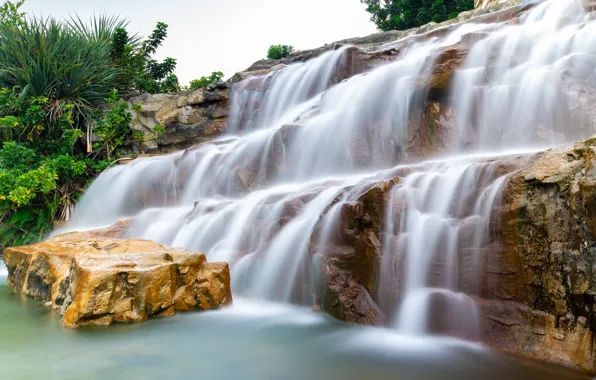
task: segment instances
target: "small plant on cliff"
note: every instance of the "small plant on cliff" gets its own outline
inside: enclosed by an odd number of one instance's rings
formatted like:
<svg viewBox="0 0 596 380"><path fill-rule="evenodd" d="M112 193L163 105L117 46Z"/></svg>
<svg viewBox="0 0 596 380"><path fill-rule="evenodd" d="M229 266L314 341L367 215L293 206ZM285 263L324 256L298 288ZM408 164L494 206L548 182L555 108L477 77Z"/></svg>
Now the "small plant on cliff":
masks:
<svg viewBox="0 0 596 380"><path fill-rule="evenodd" d="M287 45L273 45L269 47L267 57L268 59L272 59L276 60L284 58L290 55L294 50L293 46Z"/></svg>
<svg viewBox="0 0 596 380"><path fill-rule="evenodd" d="M367 6L366 11L371 14L371 19L381 31L400 30L405 30L426 24L430 22L440 22L457 17L460 12L466 11L474 8L474 0L409 0L362 0L360 1Z"/></svg>
<svg viewBox="0 0 596 380"><path fill-rule="evenodd" d="M192 80L190 83L189 88L192 90L198 89L204 87L205 87L213 83L219 82L223 79L224 75L222 72L214 72L208 77L203 76L199 79Z"/></svg>

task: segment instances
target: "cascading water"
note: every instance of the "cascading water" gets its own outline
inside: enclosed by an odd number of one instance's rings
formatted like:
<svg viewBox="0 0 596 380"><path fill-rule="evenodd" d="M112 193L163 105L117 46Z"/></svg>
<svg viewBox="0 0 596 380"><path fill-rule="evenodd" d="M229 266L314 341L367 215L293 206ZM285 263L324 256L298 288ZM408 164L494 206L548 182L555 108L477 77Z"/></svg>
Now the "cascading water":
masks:
<svg viewBox="0 0 596 380"><path fill-rule="evenodd" d="M345 51L348 47L342 47L337 50L324 53L317 59L302 63L296 64L261 77L252 77L237 84L231 104L230 131L235 132L265 127L285 121L290 122L296 117L290 112L293 108L325 90L342 79L340 72L345 63Z"/></svg>
<svg viewBox="0 0 596 380"><path fill-rule="evenodd" d="M469 145L476 150L500 150L507 148L548 147L576 141L590 136L596 132L595 121L588 112L593 110L585 102L594 100L596 52L596 23L592 22L593 15L585 13L582 1L551 1L540 4L521 18L520 23L496 30L473 46L462 69L457 72L453 88L458 136L456 141L462 149Z"/></svg>
<svg viewBox="0 0 596 380"><path fill-rule="evenodd" d="M340 223L344 206L354 202L379 181L392 180L381 233L382 256L377 301L394 326L406 332L419 333L436 330L474 338L476 321L473 297L480 289L478 274L485 260L493 209L506 177L487 150L503 155L510 147L550 146L593 134L596 130L589 103L578 101L577 93L596 94L596 59L595 24L578 1L550 0L521 15L517 23L465 24L440 37L432 37L403 49L394 61L357 75L345 74L346 55L354 48L345 47L327 53L307 63L295 65L235 84L230 117L230 134L196 148L168 156L139 159L127 165L112 168L98 178L83 197L67 230L78 230L108 225L122 218L133 218L129 235L205 252L209 259L231 263L233 290L237 295L312 304L320 291L321 256L335 235L334 226ZM485 156L454 156L416 164L422 157L409 148L424 119L425 103L431 94L419 80L433 71L433 62L443 49L459 44L471 34L475 37L464 65L453 81L450 97L454 117L451 140L442 150L482 150ZM440 321L429 320L441 315Z"/></svg>
<svg viewBox="0 0 596 380"><path fill-rule="evenodd" d="M457 291L463 288L469 295L479 291L479 276L483 262L482 248L487 244L492 208L506 177L498 174L499 161L478 162L476 158L461 158L423 163L421 170L408 175L402 184L393 188L387 208L381 279L381 296L393 307L391 300L395 297L395 289L401 289L404 298L392 324L399 329L412 333L423 334L431 328L429 318L436 317L440 311L448 314L440 326L440 331L472 338L478 333L475 303L465 294ZM460 267L463 256L467 256L468 269L464 271ZM428 313L437 303L441 309Z"/></svg>

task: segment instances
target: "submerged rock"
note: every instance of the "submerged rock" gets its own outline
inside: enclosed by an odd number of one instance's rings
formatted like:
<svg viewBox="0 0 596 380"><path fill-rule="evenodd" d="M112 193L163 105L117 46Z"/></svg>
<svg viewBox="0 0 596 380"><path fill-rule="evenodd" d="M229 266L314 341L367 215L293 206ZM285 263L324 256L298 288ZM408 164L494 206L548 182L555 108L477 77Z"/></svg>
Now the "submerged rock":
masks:
<svg viewBox="0 0 596 380"><path fill-rule="evenodd" d="M177 311L218 309L232 303L228 263L207 263L205 255L184 250L168 248L148 240L125 240L109 238L104 231L97 234L89 233L72 233L60 235L41 243L6 249L3 257L9 272L8 283L17 291L40 300L60 313L64 326L73 327L92 324L107 325L116 322L140 322L151 318L171 316Z"/></svg>

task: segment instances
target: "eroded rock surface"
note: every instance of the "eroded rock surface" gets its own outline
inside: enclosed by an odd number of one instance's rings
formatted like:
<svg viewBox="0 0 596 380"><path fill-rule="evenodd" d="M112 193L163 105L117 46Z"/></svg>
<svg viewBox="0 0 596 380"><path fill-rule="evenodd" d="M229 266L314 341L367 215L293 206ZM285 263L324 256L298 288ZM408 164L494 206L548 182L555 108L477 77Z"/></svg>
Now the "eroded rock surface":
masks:
<svg viewBox="0 0 596 380"><path fill-rule="evenodd" d="M208 141L221 134L227 129L229 90L225 83L217 83L209 86L188 92L176 94L159 94L151 95L147 94L131 98L129 103L140 105L141 109L139 113L131 109L133 116L133 129L143 133L144 138L140 153L168 153L189 147L193 145ZM162 126L166 133L160 133L160 128L156 126Z"/></svg>
<svg viewBox="0 0 596 380"><path fill-rule="evenodd" d="M494 300L483 304L482 310L485 317L485 339L496 346L510 351L526 353L540 359L571 364L591 372L596 372L596 354L594 348L596 322L596 139L592 138L569 148L548 151L540 154L532 164L512 175L505 189L499 216L501 228L496 229L496 239L503 244L497 256L488 258L485 280L485 294Z"/></svg>
<svg viewBox="0 0 596 380"><path fill-rule="evenodd" d="M480 339L493 347L547 361L564 364L592 373L596 372L596 356L594 348L596 320L596 140L592 138L569 147L550 150L539 153L497 158L494 175L499 176L509 173L501 201L494 204L489 237L482 247L473 251L464 248L458 252L459 269L458 290L471 295L480 312ZM353 323L384 324L389 318L402 294L404 262L393 263L398 268L390 295L395 301L388 309L379 304L383 295L379 294L378 281L380 272L384 270L381 263L383 241L391 236L383 236L382 222L389 215L384 215L392 183L399 186L400 179L408 173L396 173L394 180L379 182L354 200L343 205L342 213L326 247L312 249L320 258L324 285L321 309L340 319ZM444 313L444 299L439 293L429 307L438 309L428 322L430 329L442 334L440 313ZM475 237L461 228L460 244ZM428 281L433 286L435 271L431 270ZM392 220L401 220L398 206ZM479 257L483 260L478 272L475 268ZM438 262L430 267L444 265Z"/></svg>
<svg viewBox="0 0 596 380"><path fill-rule="evenodd" d="M60 235L41 243L6 249L3 257L9 272L8 283L17 291L40 300L59 312L64 326L73 327L92 324L106 325L116 322L140 322L151 318L171 316L177 311L218 309L232 303L228 263L207 263L205 255L168 247L146 240L123 240L106 237L111 233L121 231L117 228L98 232L74 233Z"/></svg>
<svg viewBox="0 0 596 380"><path fill-rule="evenodd" d="M403 31L393 31L374 34L369 36L342 40L314 49L297 52L281 60L260 60L244 71L236 74L227 83L218 83L193 91L176 94L141 95L130 99L130 103L140 105L142 110L138 113L131 109L133 117L133 129L143 134L144 138L140 146L133 146L121 152L130 156L141 154L157 154L170 153L212 140L228 130L231 92L236 91L251 91L262 92L267 89L266 75L283 69L289 64L306 61L322 54L327 51L337 49L345 45L353 45L346 53L345 61L338 69L331 83L336 83L398 58L402 52L415 44L433 37L441 36L451 31L455 24L475 19L478 23L486 23L507 21L514 22L518 14L533 4L519 6L519 0L494 2L471 11L463 12L456 18L440 23L432 23L419 27ZM448 47L436 57L430 57L437 60L431 72L425 73L419 78L419 87L428 89L431 103L443 97L454 72L462 63L467 53L467 46L476 39L485 37L480 33L470 33L459 45ZM158 126L164 127L165 133L161 130Z"/></svg>

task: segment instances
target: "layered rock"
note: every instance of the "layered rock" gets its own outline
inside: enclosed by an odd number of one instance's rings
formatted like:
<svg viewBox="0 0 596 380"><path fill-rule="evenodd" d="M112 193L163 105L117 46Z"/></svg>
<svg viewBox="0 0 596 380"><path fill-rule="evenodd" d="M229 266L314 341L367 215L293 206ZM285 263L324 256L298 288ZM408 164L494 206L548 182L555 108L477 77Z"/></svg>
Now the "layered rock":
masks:
<svg viewBox="0 0 596 380"><path fill-rule="evenodd" d="M223 83L218 83L192 91L176 94L141 95L130 99L130 104L140 105L140 113L130 110L133 116L132 129L142 133L144 137L141 148L141 153L168 153L189 147L210 140L226 131L228 125L227 120L228 112L229 90L227 85ZM163 132L159 127L163 127Z"/></svg>
<svg viewBox="0 0 596 380"><path fill-rule="evenodd" d="M570 365L589 372L596 372L596 358L594 350L596 317L596 138L572 146L533 154L498 158L495 163L494 176L510 173L502 192L502 201L494 204L489 238L480 248L472 250L464 248L459 250L458 290L470 294L479 308L481 320L481 340L494 347L544 360ZM377 304L382 297L378 287L379 273L385 269L381 266L382 242L392 236L383 235L382 221L389 217L399 222L401 214L384 215L392 186L399 186L402 177L408 174L408 169L399 169L392 181L382 181L372 186L355 200L344 205L341 215L327 245L311 249L321 260L321 274L325 285L321 297L321 308L337 318L353 323L384 324L401 296L402 275L397 274L390 296L396 300L388 309ZM435 313L428 322L431 329L443 334L441 315L449 312L448 300L437 292L429 306ZM462 228L459 244L476 237ZM435 267L429 274L431 286L438 272ZM396 262L398 270L404 270L404 262ZM479 271L475 270L478 258L482 258ZM433 267L443 265L439 261Z"/></svg>
<svg viewBox="0 0 596 380"><path fill-rule="evenodd" d="M136 104L142 108L138 114L131 108L133 119L133 129L143 134L143 141L139 147L134 146L122 152L129 155L169 153L209 141L227 131L228 127L229 102L231 91L266 91L266 82L252 81L249 85L247 79L265 76L271 72L281 70L290 63L303 62L345 45L354 45L346 54L346 62L339 68L333 84L355 75L362 73L396 58L403 51L418 42L448 33L455 24L471 20L481 23L515 20L518 14L534 4L532 3L518 7L519 1L515 0L486 6L467 12L463 12L456 18L440 23L433 23L404 31L395 31L379 33L364 37L343 40L315 49L297 52L281 60L260 60L244 71L236 74L226 83L218 83L193 91L176 94L141 95L130 99L131 105ZM437 62L432 71L422 76L419 81L420 87L429 89L429 95L432 101L437 101L443 94L454 72L461 64L467 52L466 46L475 38L482 38L482 35L472 35L461 45L446 48L445 52L434 58Z"/></svg>
<svg viewBox="0 0 596 380"><path fill-rule="evenodd" d="M77 233L71 233L57 236L44 242L27 246L9 248L5 250L3 257L9 272L8 283L16 291L40 300L59 312L66 327L73 327L92 324L105 325L117 322L140 322L151 318L171 316L180 311L218 309L231 303L230 274L227 263L207 263L204 255L179 249L174 249L146 240L124 240L107 237L111 232L119 233L123 229L117 228L108 231Z"/></svg>
<svg viewBox="0 0 596 380"><path fill-rule="evenodd" d="M596 139L593 138L568 148L542 152L530 166L513 174L504 190L503 204L500 208L500 228L496 229L496 240L502 244L498 254L488 259L485 280L485 294L495 301L483 303L482 311L485 317L485 339L493 345L510 351L526 353L537 358L573 364L584 370L596 373L596 357L594 349L596 318Z"/></svg>

